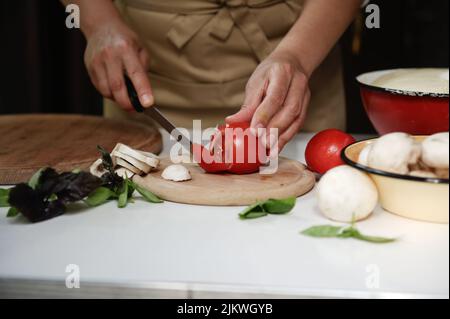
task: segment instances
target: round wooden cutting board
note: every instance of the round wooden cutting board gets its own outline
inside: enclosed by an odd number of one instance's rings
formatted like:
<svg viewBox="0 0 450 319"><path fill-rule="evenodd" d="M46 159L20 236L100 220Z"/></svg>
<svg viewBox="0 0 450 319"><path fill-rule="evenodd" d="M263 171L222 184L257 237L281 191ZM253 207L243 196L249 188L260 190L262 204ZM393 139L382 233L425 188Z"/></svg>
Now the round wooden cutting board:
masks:
<svg viewBox="0 0 450 319"><path fill-rule="evenodd" d="M100 156L96 146L100 145L110 152L119 141L132 147L156 153L160 153L162 146L161 135L156 128L123 120L116 120L95 116L73 115L49 115L12 115L0 116L0 184L14 184L27 181L37 169L44 167L52 167L60 171L69 171L77 168L86 169Z"/></svg>
<svg viewBox="0 0 450 319"><path fill-rule="evenodd" d="M190 171L193 180L182 182L173 182L162 179L161 174L165 167L172 164L169 159L162 159L159 168L144 177L134 176L134 181L165 200L181 203L202 205L223 206L235 206L248 205L271 198L280 199L293 196L298 197L312 189L315 183L315 176L300 163L296 161L280 157L277 173L270 175L262 175L258 173L244 175L224 174L207 174L196 164L184 164Z"/></svg>

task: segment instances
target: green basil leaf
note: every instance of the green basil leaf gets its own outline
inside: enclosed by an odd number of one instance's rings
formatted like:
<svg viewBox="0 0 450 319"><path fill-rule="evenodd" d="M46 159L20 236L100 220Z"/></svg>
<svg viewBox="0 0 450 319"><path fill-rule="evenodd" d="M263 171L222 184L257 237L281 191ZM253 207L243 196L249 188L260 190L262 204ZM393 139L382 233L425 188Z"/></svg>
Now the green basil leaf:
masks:
<svg viewBox="0 0 450 319"><path fill-rule="evenodd" d="M37 186L39 182L39 177L40 179L41 174L44 170L46 168L42 168L35 172L28 182L28 184L31 188L35 189Z"/></svg>
<svg viewBox="0 0 450 319"><path fill-rule="evenodd" d="M99 187L86 198L85 202L90 206L97 206L102 204L108 201L110 198L115 196L115 193L109 189L105 187Z"/></svg>
<svg viewBox="0 0 450 319"><path fill-rule="evenodd" d="M262 205L265 211L270 214L284 214L290 212L294 207L296 203L296 198L294 197L289 197L291 198L281 199L270 199L264 202Z"/></svg>
<svg viewBox="0 0 450 319"><path fill-rule="evenodd" d="M144 199L152 203L161 203L164 201L157 196L151 192L135 183L133 183L134 187Z"/></svg>
<svg viewBox="0 0 450 319"><path fill-rule="evenodd" d="M249 212L246 214L239 217L242 219L254 219L266 216L269 214L265 212L261 212L255 211L253 212Z"/></svg>
<svg viewBox="0 0 450 319"><path fill-rule="evenodd" d="M119 195L118 200L118 207L121 208L127 207L126 206L128 202L128 179L126 179L123 183L122 188Z"/></svg>
<svg viewBox="0 0 450 319"><path fill-rule="evenodd" d="M128 179L126 181L128 184L128 198L131 199L135 190L136 190L136 186L134 182Z"/></svg>
<svg viewBox="0 0 450 319"><path fill-rule="evenodd" d="M19 215L19 211L14 207L12 207L8 210L7 217L7 218L11 218L15 217Z"/></svg>
<svg viewBox="0 0 450 319"><path fill-rule="evenodd" d="M305 235L314 237L331 238L352 238L369 242L374 243L389 243L394 241L397 239L391 238L380 237L374 236L369 236L361 234L356 228L352 226L345 228L339 226L324 225L320 226L314 226L303 231L301 233Z"/></svg>
<svg viewBox="0 0 450 319"><path fill-rule="evenodd" d="M358 234L358 230L356 229L352 226L349 227L344 229L337 235L337 237L342 238L356 238L354 237Z"/></svg>
<svg viewBox="0 0 450 319"><path fill-rule="evenodd" d="M254 213L264 213L267 215L262 206L262 202L258 202L256 203L251 205L246 208L241 212L239 214L239 218L242 219L248 219L245 217L249 214Z"/></svg>
<svg viewBox="0 0 450 319"><path fill-rule="evenodd" d="M0 207L10 207L10 205L8 201L9 197L9 189L0 189Z"/></svg>
<svg viewBox="0 0 450 319"><path fill-rule="evenodd" d="M307 229L302 231L301 234L313 237L329 238L336 237L340 235L342 231L342 227L338 226L326 225L321 225L319 226L313 226Z"/></svg>
<svg viewBox="0 0 450 319"><path fill-rule="evenodd" d="M394 238L390 238L374 236L370 236L361 234L360 232L356 230L353 235L353 238L368 242L380 244L385 243L390 243L396 241L396 239Z"/></svg>

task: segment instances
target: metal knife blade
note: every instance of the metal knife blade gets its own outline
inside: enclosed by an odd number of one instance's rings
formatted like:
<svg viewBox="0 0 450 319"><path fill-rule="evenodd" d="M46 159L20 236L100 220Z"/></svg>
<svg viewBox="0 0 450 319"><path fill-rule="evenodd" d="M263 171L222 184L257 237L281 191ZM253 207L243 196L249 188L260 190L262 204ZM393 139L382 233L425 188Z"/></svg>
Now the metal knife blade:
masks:
<svg viewBox="0 0 450 319"><path fill-rule="evenodd" d="M175 140L179 142L183 139L189 142L190 151L192 148L192 143L189 137L188 137L177 129L159 110L157 107L153 106L149 108L144 108L141 104L137 93L131 81L127 75L125 75L125 82L130 100L131 103L136 111L136 112L143 113L147 116L151 117L155 121L163 127Z"/></svg>

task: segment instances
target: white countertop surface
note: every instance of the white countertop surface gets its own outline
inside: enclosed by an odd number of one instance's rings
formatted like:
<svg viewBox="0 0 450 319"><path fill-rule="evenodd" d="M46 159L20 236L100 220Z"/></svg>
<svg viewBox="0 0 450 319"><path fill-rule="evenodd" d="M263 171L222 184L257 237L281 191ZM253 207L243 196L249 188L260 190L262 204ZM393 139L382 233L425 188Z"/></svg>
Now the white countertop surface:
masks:
<svg viewBox="0 0 450 319"><path fill-rule="evenodd" d="M118 209L115 201L93 209L79 210L42 223L30 224L21 217L13 219L6 218L6 209L0 209L0 296L85 297L173 297L177 298L204 297L353 297L362 298L381 297L427 297L449 298L449 226L415 221L395 216L378 208L368 220L358 223L358 229L369 234L400 238L396 243L379 245L348 239L315 239L300 235L299 231L313 225L330 224L318 211L313 191L297 200L297 205L290 214L243 221L237 217L241 207L206 207L172 203L152 204L139 200L125 209ZM285 156L303 161L304 146L311 135L299 134L283 152ZM65 287L66 267L70 264L78 265L80 273L80 289L69 289ZM167 134L164 144L167 152Z"/></svg>

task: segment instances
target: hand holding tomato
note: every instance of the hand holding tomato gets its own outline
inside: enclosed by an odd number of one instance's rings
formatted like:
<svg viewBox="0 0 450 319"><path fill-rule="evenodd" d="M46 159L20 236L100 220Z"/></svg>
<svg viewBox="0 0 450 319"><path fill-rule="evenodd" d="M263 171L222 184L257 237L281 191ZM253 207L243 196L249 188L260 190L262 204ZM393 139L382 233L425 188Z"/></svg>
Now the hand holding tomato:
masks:
<svg viewBox="0 0 450 319"><path fill-rule="evenodd" d="M344 164L341 158L341 151L347 146L355 142L355 139L350 135L342 131L335 129L328 129L318 133L311 139L306 148L305 155L306 161L308 166L311 170L320 174L323 174L332 168Z"/></svg>
<svg viewBox="0 0 450 319"><path fill-rule="evenodd" d="M249 123L244 122L242 123L237 123L222 125L217 128L217 133L211 137L211 149L208 149L201 145L194 145L194 157L199 164L206 172L211 173L227 172L237 174L246 174L256 172L265 160L266 154L266 150L259 138L251 133Z"/></svg>

